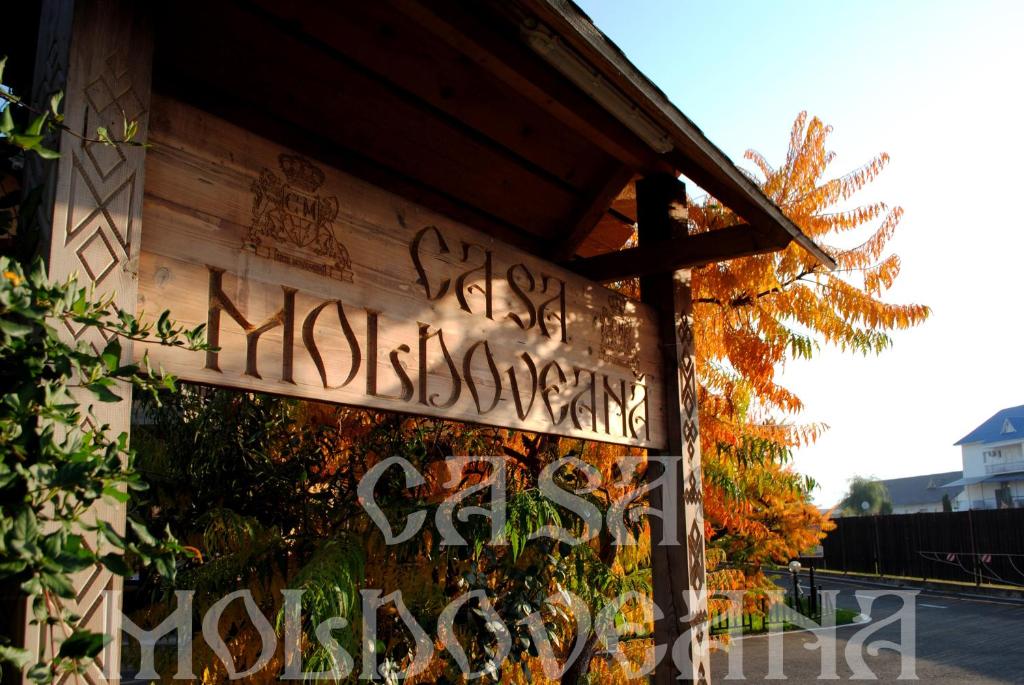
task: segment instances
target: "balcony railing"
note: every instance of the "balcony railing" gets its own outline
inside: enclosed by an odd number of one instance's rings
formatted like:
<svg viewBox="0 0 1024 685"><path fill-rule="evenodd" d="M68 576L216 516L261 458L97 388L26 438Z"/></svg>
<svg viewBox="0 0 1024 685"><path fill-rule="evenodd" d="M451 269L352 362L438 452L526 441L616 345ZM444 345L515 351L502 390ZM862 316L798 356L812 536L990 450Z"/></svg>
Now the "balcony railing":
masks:
<svg viewBox="0 0 1024 685"><path fill-rule="evenodd" d="M1024 497L1010 497L1005 503L1001 504L995 498L979 499L974 499L970 501L970 508L974 510L985 509L989 509L1008 508L1024 508Z"/></svg>
<svg viewBox="0 0 1024 685"><path fill-rule="evenodd" d="M1017 460L1017 461L1002 463L990 464L986 464L985 467L986 474L995 474L1019 471L1024 471L1024 460Z"/></svg>

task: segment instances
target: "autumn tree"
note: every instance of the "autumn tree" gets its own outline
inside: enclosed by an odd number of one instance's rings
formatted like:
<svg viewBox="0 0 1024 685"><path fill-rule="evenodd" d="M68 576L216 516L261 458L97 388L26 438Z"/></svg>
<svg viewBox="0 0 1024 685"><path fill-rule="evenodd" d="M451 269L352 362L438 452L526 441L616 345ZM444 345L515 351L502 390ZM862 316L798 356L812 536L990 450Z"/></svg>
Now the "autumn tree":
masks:
<svg viewBox="0 0 1024 685"><path fill-rule="evenodd" d="M537 475L556 458L572 455L598 467L607 483L589 497L603 517L626 488L617 486L610 474L620 447L457 423L212 389L188 388L159 405L142 404L135 436L149 490L132 501L133 511L155 525L166 526L200 554L184 563L173 587L157 574L144 572L125 603L133 621L150 629L176 609L174 590L193 590L200 615L227 593L247 589L261 610L282 622L282 588L303 590L303 666L310 671L330 670L332 656L315 636L317 625L339 616L349 623L334 636L361 668L360 590L401 591L402 600L422 626L434 627L447 604L467 592L483 590L515 641L504 662L494 661L493 623L473 604L456 613L455 634L475 669L487 673L482 682L547 682L532 631L521 621L534 613L542 618L560 661L578 639L584 654L560 681L571 684L586 676L598 645L593 631L578 635L574 617L547 597L566 590L584 602L591 617L624 592L651 593L650 550L643 524L626 513L636 545L618 548L606 527L591 543L574 546L546 537L529 539L544 526L559 525L581 536L584 523L538 493ZM419 511L431 522L445 496L480 483L490 473L486 462L470 463L459 485L448 487L448 455L506 455L505 520L499 545L491 544L490 524L482 517L452 521L469 545L444 545L438 530L430 525L407 541L389 545L357 496L357 485L368 470L390 456L402 456L424 476L424 483L409 489L400 469L388 470L374 488L374 500L397 529ZM258 662L263 649L258 627L240 602L224 610L221 620L229 651L240 672ZM413 637L393 611L382 611L377 623L378 667L385 673L406 668L415 650ZM460 671L446 650L439 648L425 671L406 683L461 683ZM226 682L230 675L217 654L196 634L194 658L205 682ZM285 664L282 643L248 683L276 682ZM571 491L587 481L570 466L554 474L558 486ZM649 641L647 628L636 634L619 634L638 654ZM175 654L166 654L157 667L168 683L176 668ZM464 500L463 506L491 506L486 489ZM137 644L126 644L126 664L138 664ZM635 621L640 613L628 605L621 613Z"/></svg>
<svg viewBox="0 0 1024 685"><path fill-rule="evenodd" d="M303 658L308 668L328 668L330 655L310 636L316 623L337 614L359 627L358 589L400 590L421 625L435 625L442 606L469 589L484 589L509 627L516 626L514 649L502 664L493 664L484 681L546 682L532 638L518 622L529 612L541 611L561 661L578 642L584 655L560 679L561 683L626 681L616 662L598 648L592 626L585 629L545 601L561 588L583 599L592 617L623 591L651 592L650 541L642 520L635 531L640 545L616 546L605 531L587 543L574 546L529 537L543 525L558 523L579 534L581 520L538 496L537 474L555 459L572 454L599 469L603 483L615 483L615 461L622 447L233 393L205 391L181 395L149 413L149 422L135 433L151 491L134 505L203 553L181 568L180 584L200 591L199 605L240 586L249 588L270 614L280 615L280 587L297 587L305 591ZM754 152L747 155L761 169L764 192L840 263L837 272L825 271L798 247L697 269L693 276L710 589L768 588L762 568L788 559L816 543L831 525L810 502L811 481L792 470L791 451L814 440L825 427L798 423L801 400L776 380L788 360L814 357L821 344L872 355L889 346L889 332L921 323L929 312L924 306L887 304L881 297L897 275L899 259L884 253L902 212L879 203L849 209L844 206L888 161L883 154L851 174L828 180L827 126L802 114L796 120L786 161L776 169ZM429 528L401 545L386 545L356 498L356 484L367 468L392 455L405 456L425 477L425 484L409 490L400 475L382 481L376 497L392 521L403 521L416 510L433 512L446 494L444 457L501 453L509 458L505 545L488 545L489 529L475 518L459 529L471 545L441 548L437 532ZM410 635L391 614L380 618L378 658L383 669L407 666L413 646ZM490 634L479 612L463 611L456 629L476 668L487 668ZM238 612L232 615L231 652L240 663L253 664L259 645L254 627ZM740 220L710 198L689 209L693 231L719 230ZM462 676L441 650L418 682L459 682ZM620 636L627 657L638 664L651 644L650 626ZM149 627L167 615L166 593L164 606L136 605L133 617ZM622 493L612 486L588 494L603 516ZM228 677L210 653L199 653L207 682L219 682ZM272 682L284 666L280 648L264 671L250 682ZM566 491L578 488L580 474L565 470L557 480ZM644 624L638 611L626 607L615 621ZM351 631L337 637L357 655L358 635ZM834 241L867 232L855 247L841 248ZM143 588L155 591L161 579L143 576Z"/></svg>
<svg viewBox="0 0 1024 685"><path fill-rule="evenodd" d="M899 274L900 258L886 250L904 212L883 202L853 203L854 196L879 175L890 159L884 152L847 174L830 178L829 167L835 156L826 144L832 128L802 112L793 123L786 159L776 167L753 149L744 156L756 166L758 184L789 218L833 257L839 267L830 272L794 242L781 252L752 256L695 269L693 276L695 329L700 383L700 417L705 479L705 504L710 546L724 550L729 566L743 571L746 583L759 581L761 563L784 561L800 552L831 525L812 507L808 493L812 483L794 473L789 464L791 450L814 442L826 426L800 423L801 398L778 382L778 375L790 360L813 358L824 344L864 355L876 355L891 345L890 332L922 324L930 312L925 305L887 303L883 297ZM710 197L689 209L690 230L706 233L739 223L739 217Z"/></svg>

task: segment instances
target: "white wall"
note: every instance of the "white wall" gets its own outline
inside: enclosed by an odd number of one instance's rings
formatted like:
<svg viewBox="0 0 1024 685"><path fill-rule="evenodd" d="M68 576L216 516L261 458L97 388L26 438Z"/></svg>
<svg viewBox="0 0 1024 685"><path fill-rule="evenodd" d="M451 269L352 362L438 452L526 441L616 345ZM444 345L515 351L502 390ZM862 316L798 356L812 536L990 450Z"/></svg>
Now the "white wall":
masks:
<svg viewBox="0 0 1024 685"><path fill-rule="evenodd" d="M996 508L996 491L1003 486L1003 482L990 482L988 483L980 483L966 486L964 493L958 498L959 510L965 510L969 508ZM1008 481L1012 497L1019 502L1024 502L1024 480ZM983 501L983 505L979 506L979 501Z"/></svg>
<svg viewBox="0 0 1024 685"><path fill-rule="evenodd" d="M998 468L1011 468L1018 467L1024 471L1024 441L1018 439L1010 441L984 444L977 443L962 446L963 469L965 478L985 476L998 471Z"/></svg>
<svg viewBox="0 0 1024 685"><path fill-rule="evenodd" d="M941 501L937 503L902 505L893 505L893 514L908 514L919 513L942 512L943 510Z"/></svg>

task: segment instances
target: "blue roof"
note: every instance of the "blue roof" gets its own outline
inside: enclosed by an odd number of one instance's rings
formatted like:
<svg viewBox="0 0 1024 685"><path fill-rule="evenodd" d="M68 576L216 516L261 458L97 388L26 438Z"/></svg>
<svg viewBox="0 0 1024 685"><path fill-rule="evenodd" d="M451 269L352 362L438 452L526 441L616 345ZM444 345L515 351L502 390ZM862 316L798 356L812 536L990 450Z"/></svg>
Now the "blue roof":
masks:
<svg viewBox="0 0 1024 685"><path fill-rule="evenodd" d="M1002 409L958 441L954 445L960 445L972 443L990 443L1018 439L1024 439L1024 404L1020 406ZM1004 427L1008 429L1004 432Z"/></svg>

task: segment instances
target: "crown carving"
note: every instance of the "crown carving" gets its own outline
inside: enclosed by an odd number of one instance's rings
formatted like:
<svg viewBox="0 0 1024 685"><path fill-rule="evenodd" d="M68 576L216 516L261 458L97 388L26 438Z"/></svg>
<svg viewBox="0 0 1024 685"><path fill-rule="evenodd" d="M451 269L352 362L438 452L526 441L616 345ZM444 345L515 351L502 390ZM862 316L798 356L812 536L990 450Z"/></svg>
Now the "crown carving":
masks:
<svg viewBox="0 0 1024 685"><path fill-rule="evenodd" d="M282 154L279 158L279 163L282 170L287 179L289 185L308 192L314 192L323 184L325 177L323 172L305 159L295 156Z"/></svg>

